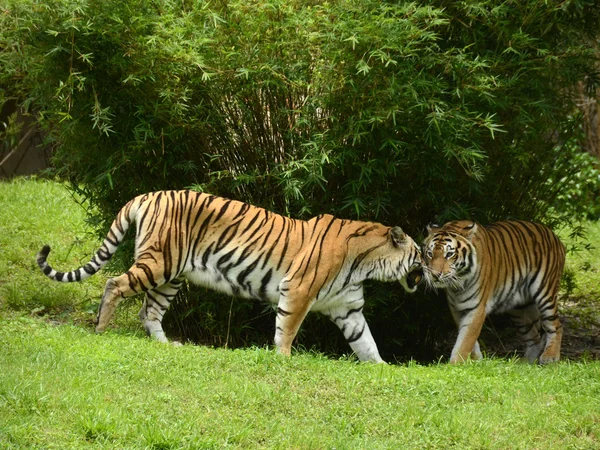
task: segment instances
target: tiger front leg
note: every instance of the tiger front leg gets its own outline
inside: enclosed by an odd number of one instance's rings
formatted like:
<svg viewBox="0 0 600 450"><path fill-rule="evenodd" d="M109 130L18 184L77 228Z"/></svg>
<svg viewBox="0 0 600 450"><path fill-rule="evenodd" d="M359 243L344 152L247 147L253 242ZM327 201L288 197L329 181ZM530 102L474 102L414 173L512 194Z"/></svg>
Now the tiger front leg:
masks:
<svg viewBox="0 0 600 450"><path fill-rule="evenodd" d="M462 314L458 311L453 311L453 315L458 318L457 322L458 328L458 336L450 357L450 363L455 364L465 362L471 356L477 359L481 359L482 355L477 341L482 329L485 318L485 308L481 303L473 310Z"/></svg>
<svg viewBox="0 0 600 450"><path fill-rule="evenodd" d="M472 350L471 349L470 355L471 359L476 360L478 360L483 359L483 355L481 351L479 342L476 340ZM459 327L460 329L460 317L461 317L460 313L453 308L451 307L450 309L455 323L458 329Z"/></svg>
<svg viewBox="0 0 600 450"><path fill-rule="evenodd" d="M275 337L274 342L278 352L286 356L290 356L292 344L304 319L313 302L306 296L297 291L293 296L289 296L282 290L277 308Z"/></svg>
<svg viewBox="0 0 600 450"><path fill-rule="evenodd" d="M326 315L339 327L350 346L359 359L361 361L379 363L385 363L380 355L376 344L373 338L363 313L364 300L361 300L339 306L326 312Z"/></svg>
<svg viewBox="0 0 600 450"><path fill-rule="evenodd" d="M473 349L471 352L471 359L475 360L479 360L483 359L483 355L481 351L479 342L477 340L474 345Z"/></svg>

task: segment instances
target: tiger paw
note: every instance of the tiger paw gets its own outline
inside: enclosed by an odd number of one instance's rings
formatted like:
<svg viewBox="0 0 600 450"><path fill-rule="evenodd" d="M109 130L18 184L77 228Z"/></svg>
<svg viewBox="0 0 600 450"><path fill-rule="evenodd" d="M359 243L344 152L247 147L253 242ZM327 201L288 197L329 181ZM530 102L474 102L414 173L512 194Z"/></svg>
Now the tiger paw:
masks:
<svg viewBox="0 0 600 450"><path fill-rule="evenodd" d="M560 354L552 354L550 355L542 354L539 359L538 361L540 365L544 365L546 364L558 362L560 358Z"/></svg>

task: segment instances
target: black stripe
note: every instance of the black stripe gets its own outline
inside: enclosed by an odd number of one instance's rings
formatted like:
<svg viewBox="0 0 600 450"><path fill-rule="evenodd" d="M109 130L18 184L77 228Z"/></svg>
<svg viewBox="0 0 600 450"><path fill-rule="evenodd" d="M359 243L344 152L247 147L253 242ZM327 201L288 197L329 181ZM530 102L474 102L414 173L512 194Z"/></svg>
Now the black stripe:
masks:
<svg viewBox="0 0 600 450"><path fill-rule="evenodd" d="M346 315L342 316L337 316L334 318L332 318L333 321L342 320L342 321L347 319L350 315L357 313L361 313L363 311L363 307L361 305L361 307L349 310Z"/></svg>
<svg viewBox="0 0 600 450"><path fill-rule="evenodd" d="M283 226L282 226L278 236L265 255L265 257L261 269L264 269L266 265L270 262L271 257L275 249L280 241L282 235L285 230L285 217L283 221Z"/></svg>
<svg viewBox="0 0 600 450"><path fill-rule="evenodd" d="M260 298L265 299L266 299L266 290L270 281L272 277L273 270L269 268L269 270L264 276L261 281L261 284L259 290L259 294Z"/></svg>
<svg viewBox="0 0 600 450"><path fill-rule="evenodd" d="M241 235L245 234L254 224L257 220L260 215L260 210L258 210L254 216L250 220L248 224L243 230L241 233Z"/></svg>
<svg viewBox="0 0 600 450"><path fill-rule="evenodd" d="M217 260L217 267L221 267L224 264L229 261L235 252L236 252L237 248L234 248L234 249L223 255ZM203 262L205 266L206 262L204 260L204 254L203 257Z"/></svg>
<svg viewBox="0 0 600 450"><path fill-rule="evenodd" d="M163 257L164 277L167 282L172 278L174 278L177 274L172 274L173 264L173 259L172 250L173 246L171 243L171 237L173 229L173 226L169 226L167 230L166 235L164 239L165 245L163 252ZM177 230L175 230L175 236L178 236Z"/></svg>
<svg viewBox="0 0 600 450"><path fill-rule="evenodd" d="M254 249L255 249L257 243L260 238L259 236L258 238L251 242L243 249L241 254L237 261L236 260L236 265L240 265L250 256L255 253Z"/></svg>
<svg viewBox="0 0 600 450"><path fill-rule="evenodd" d="M143 263L138 262L135 264L138 268L142 269L147 278L147 280L150 285L153 288L157 287L158 284L155 282L153 273L151 269L147 265ZM140 283L143 290L147 290L144 283Z"/></svg>
<svg viewBox="0 0 600 450"><path fill-rule="evenodd" d="M210 224L212 217L214 213L212 210L207 216L200 226L197 233L196 238L193 245L193 249L195 250L199 244L201 240L203 240L210 226ZM212 242L211 245L212 247Z"/></svg>
<svg viewBox="0 0 600 450"><path fill-rule="evenodd" d="M265 235L264 234L264 239L263 243L259 248L259 250L262 250L265 246L266 245L271 234L276 224L276 220L275 220L277 216L275 216L271 221L271 225L269 229Z"/></svg>
<svg viewBox="0 0 600 450"><path fill-rule="evenodd" d="M362 336L366 327L366 321L363 325L362 329L359 331L356 330L356 327L353 331L351 335L347 338L347 342L350 343L354 342L360 339Z"/></svg>
<svg viewBox="0 0 600 450"><path fill-rule="evenodd" d="M286 316L290 316L288 315L292 314L292 313L282 309L283 308L277 307L277 315Z"/></svg>
<svg viewBox="0 0 600 450"><path fill-rule="evenodd" d="M158 192L155 196L152 196L152 198L145 199L140 203L144 203L145 209L141 217L137 218L138 229L140 230L144 227L147 216L152 208L152 206L155 206L155 211L158 207L158 203L162 196L162 192ZM143 240L136 244L139 248L146 240ZM147 234L146 239L150 238L150 233ZM140 208L143 206L140 204ZM152 219L150 223L153 223Z"/></svg>
<svg viewBox="0 0 600 450"><path fill-rule="evenodd" d="M240 224L235 223L228 226L225 229L220 235L217 241L215 248L215 253L217 253L224 249L236 236Z"/></svg>
<svg viewBox="0 0 600 450"><path fill-rule="evenodd" d="M278 272L280 268L285 257L287 253L287 249L289 244L290 238L290 229L293 224L295 227L295 222L291 221L290 222L284 221L284 228L288 228L285 230L286 236L285 234L285 239L284 246L281 252L279 261L277 265L276 269Z"/></svg>
<svg viewBox="0 0 600 450"><path fill-rule="evenodd" d="M202 268L206 270L208 259L212 251L212 248L214 243L211 243L206 249L203 253L203 254L201 258L202 264Z"/></svg>
<svg viewBox="0 0 600 450"><path fill-rule="evenodd" d="M112 245L116 247L117 246L119 245L119 242L111 227L105 239L107 241ZM112 234L112 238L111 236ZM114 240L113 238L114 236Z"/></svg>
<svg viewBox="0 0 600 450"><path fill-rule="evenodd" d="M146 297L151 300L152 303L156 305L156 304L162 309L160 310L166 311L170 305L170 301L166 298L160 293L153 291L150 290L146 292ZM164 304L159 300L161 297L166 301L166 305L162 305ZM156 296L152 295L156 293Z"/></svg>
<svg viewBox="0 0 600 450"><path fill-rule="evenodd" d="M360 265L367 255L372 252L376 249L384 245L388 242L384 240L381 244L374 246L367 250L357 255L357 256L352 263L351 267L344 283L345 286L350 283L351 278L353 274Z"/></svg>
<svg viewBox="0 0 600 450"><path fill-rule="evenodd" d="M246 280L246 279L251 272L255 269L258 264L260 258L259 258L254 261L238 274L237 278L237 282L243 287ZM248 283L247 287L250 291L252 289Z"/></svg>
<svg viewBox="0 0 600 450"><path fill-rule="evenodd" d="M245 215L251 207L252 206L246 203L242 203L242 204L238 212L234 217L234 219L236 219Z"/></svg>
<svg viewBox="0 0 600 450"><path fill-rule="evenodd" d="M215 218L215 222L218 222L223 216L228 209L231 204L232 201L230 200L225 200L224 204L223 205Z"/></svg>
<svg viewBox="0 0 600 450"><path fill-rule="evenodd" d="M313 286L317 279L319 273L321 257L323 252L323 248L326 236L335 222L334 218L328 225L320 238L319 251L317 257L313 279L309 287L309 291L311 291Z"/></svg>

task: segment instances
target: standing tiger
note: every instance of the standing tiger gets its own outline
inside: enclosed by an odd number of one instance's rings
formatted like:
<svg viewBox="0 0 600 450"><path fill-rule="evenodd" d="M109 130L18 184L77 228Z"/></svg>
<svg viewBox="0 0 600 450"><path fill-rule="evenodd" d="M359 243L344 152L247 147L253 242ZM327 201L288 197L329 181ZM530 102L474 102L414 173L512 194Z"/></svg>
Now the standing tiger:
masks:
<svg viewBox="0 0 600 450"><path fill-rule="evenodd" d="M126 273L107 281L96 319L96 332L104 332L119 302L124 298L144 292L145 298L139 316L148 335L162 342L167 342L161 323L164 314L185 280L232 295L264 300L277 304L275 342L280 353L290 356L291 346L301 324L309 310L321 312L330 318L341 330L358 358L363 361L382 362L381 358L363 314L363 280L370 279L385 281L399 281L408 292L413 292L422 275L420 251L413 240L398 227L391 228L377 223L337 219L330 215L321 215L306 221L288 218L248 204L207 194L183 190L154 192L139 196L129 202L119 211L101 247L87 264L73 271L65 273L54 271L46 261L51 248L45 245L37 256L38 265L47 276L57 281L69 282L83 280L94 274L109 261L132 223L136 221L135 262Z"/></svg>
<svg viewBox="0 0 600 450"><path fill-rule="evenodd" d="M485 317L491 313L508 312L518 333L526 344L525 357L531 362L547 363L559 360L562 334L562 329L557 310L557 295L565 260L565 247L551 230L540 224L521 221L503 221L484 227L470 221L462 220L447 223L441 227L434 225L428 226L428 234L423 244L424 276L429 286L445 289L449 306L458 329L458 336L450 357L451 364L463 361L470 356L476 360L482 357L478 341Z"/></svg>

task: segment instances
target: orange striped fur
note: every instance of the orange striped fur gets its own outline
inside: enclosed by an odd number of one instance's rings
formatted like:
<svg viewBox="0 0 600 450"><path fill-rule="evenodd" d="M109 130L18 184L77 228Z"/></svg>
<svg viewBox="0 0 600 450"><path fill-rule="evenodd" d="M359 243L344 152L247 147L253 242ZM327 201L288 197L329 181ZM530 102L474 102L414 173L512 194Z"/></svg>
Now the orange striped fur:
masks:
<svg viewBox="0 0 600 450"><path fill-rule="evenodd" d="M80 281L96 273L112 256L132 223L136 223L135 262L127 272L108 281L98 312L96 332L105 330L120 300L143 292L146 296L139 315L148 334L161 341L166 341L161 322L165 311L185 280L239 297L255 298L277 304L275 343L281 353L289 355L294 337L309 310L322 312L338 325L360 360L380 362L381 358L363 315L363 280L399 281L407 291L414 291L419 278L421 262L419 249L411 238L398 227L391 228L378 223L337 219L330 215L322 215L305 221L288 218L248 204L211 195L183 190L154 192L136 197L120 210L101 247L87 264L71 272L56 272L46 261L50 248L46 245L37 256L39 266L48 277L58 281Z"/></svg>

